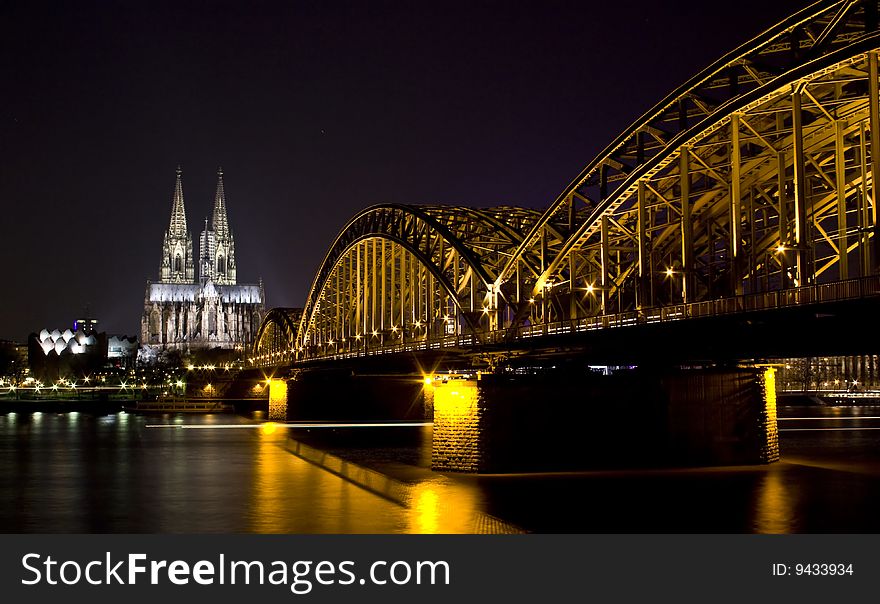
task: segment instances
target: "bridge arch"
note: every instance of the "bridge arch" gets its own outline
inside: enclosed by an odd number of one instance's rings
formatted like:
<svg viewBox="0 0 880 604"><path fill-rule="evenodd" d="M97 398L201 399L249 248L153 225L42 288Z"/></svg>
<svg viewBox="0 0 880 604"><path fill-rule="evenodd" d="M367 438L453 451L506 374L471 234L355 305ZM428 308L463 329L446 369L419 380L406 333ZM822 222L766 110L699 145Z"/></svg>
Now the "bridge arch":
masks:
<svg viewBox="0 0 880 604"><path fill-rule="evenodd" d="M720 59L647 112L592 161L549 207L499 273L496 288L512 280L523 255L543 246L545 253L539 276L517 286L539 304L547 321L569 321L591 316L788 289L872 274L875 270L876 193L872 184L880 171L870 141L880 139L877 115L877 2L849 1L815 3ZM513 335L530 309L523 297L511 301L517 312L509 335ZM564 236L548 235L549 227Z"/></svg>
<svg viewBox="0 0 880 604"><path fill-rule="evenodd" d="M289 360L296 341L296 335L303 309L295 308L273 308L267 312L259 326L251 353L253 363L267 365L275 364L280 361Z"/></svg>
<svg viewBox="0 0 880 604"><path fill-rule="evenodd" d="M821 0L804 9L731 52L686 82L637 120L594 159L543 212L514 207L476 208L387 204L366 209L347 223L328 251L312 285L292 349L299 359L385 350L468 345L642 320L750 306L763 308L804 299L799 293L832 284L840 292L880 271L880 191L880 102L878 0Z"/></svg>
<svg viewBox="0 0 880 604"><path fill-rule="evenodd" d="M417 345L437 338L459 343L479 341L483 332L497 328L484 311L499 293L492 288L502 259L521 243L521 235L540 218L540 212L518 208L479 209L458 207L387 204L368 208L353 218L342 230L326 255L310 290L299 329L296 351L303 357L354 352L376 346ZM526 260L533 273L537 270L530 257Z"/></svg>

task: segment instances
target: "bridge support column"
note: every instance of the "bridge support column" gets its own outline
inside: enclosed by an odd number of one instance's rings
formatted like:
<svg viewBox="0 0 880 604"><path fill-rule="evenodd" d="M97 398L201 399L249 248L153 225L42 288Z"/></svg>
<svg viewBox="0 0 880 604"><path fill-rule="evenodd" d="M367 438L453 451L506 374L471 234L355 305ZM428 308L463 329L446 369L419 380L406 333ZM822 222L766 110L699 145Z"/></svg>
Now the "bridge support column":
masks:
<svg viewBox="0 0 880 604"><path fill-rule="evenodd" d="M285 421L287 418L288 392L288 385L287 380L281 379L271 379L269 382L269 412L268 419Z"/></svg>
<svg viewBox="0 0 880 604"><path fill-rule="evenodd" d="M431 383L434 413L432 468L437 471L484 472L548 471L599 468L698 465L762 464L779 460L776 420L774 371L761 369L735 370L695 370L666 372L628 371L617 374L556 377L483 375L481 379L452 379Z"/></svg>

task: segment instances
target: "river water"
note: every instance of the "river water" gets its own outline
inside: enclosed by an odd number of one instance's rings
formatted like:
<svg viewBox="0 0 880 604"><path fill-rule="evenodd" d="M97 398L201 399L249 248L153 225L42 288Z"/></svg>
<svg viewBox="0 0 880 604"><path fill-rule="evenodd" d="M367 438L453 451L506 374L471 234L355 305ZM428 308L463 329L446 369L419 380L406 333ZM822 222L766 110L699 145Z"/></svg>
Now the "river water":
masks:
<svg viewBox="0 0 880 604"><path fill-rule="evenodd" d="M322 450L322 432L261 425L261 417L232 415L156 416L74 413L0 413L0 533L432 533L491 532L650 533L880 533L880 408L855 408L789 408L780 413L781 462L767 466L473 476L433 473L428 469L430 428L380 428L367 439L355 437L349 451L338 436L333 441L334 456L316 457ZM291 437L310 443L311 456L291 453ZM402 429L412 432L401 440ZM395 478L385 484L382 475Z"/></svg>

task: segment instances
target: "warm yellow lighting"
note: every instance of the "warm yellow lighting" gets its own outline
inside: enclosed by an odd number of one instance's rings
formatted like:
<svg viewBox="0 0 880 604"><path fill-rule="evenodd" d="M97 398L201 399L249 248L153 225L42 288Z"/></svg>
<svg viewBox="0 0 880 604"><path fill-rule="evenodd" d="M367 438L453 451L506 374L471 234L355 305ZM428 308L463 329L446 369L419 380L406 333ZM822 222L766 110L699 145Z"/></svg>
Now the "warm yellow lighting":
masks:
<svg viewBox="0 0 880 604"><path fill-rule="evenodd" d="M412 505L412 509L413 519L415 523L416 532L424 534L434 534L439 532L440 522L443 517L441 505L441 499L438 492L438 488L433 485L420 485L415 490L415 495Z"/></svg>
<svg viewBox="0 0 880 604"><path fill-rule="evenodd" d="M778 253L782 253L787 249L784 247L785 246L781 244L777 246L776 251Z"/></svg>
<svg viewBox="0 0 880 604"><path fill-rule="evenodd" d="M534 304L535 303L535 299L533 298L529 298L529 300L528 300L530 304Z"/></svg>
<svg viewBox="0 0 880 604"><path fill-rule="evenodd" d="M668 277L672 277L674 273L673 269L671 268L667 268L666 271L666 276Z"/></svg>
<svg viewBox="0 0 880 604"><path fill-rule="evenodd" d="M424 385L429 386L432 384L433 380L434 379L430 376L425 376L424 379Z"/></svg>
<svg viewBox="0 0 880 604"><path fill-rule="evenodd" d="M204 386L204 391L209 392L213 390L213 388L212 384L208 384Z"/></svg>
<svg viewBox="0 0 880 604"><path fill-rule="evenodd" d="M274 422L267 422L262 424L260 428L262 433L266 435L273 434L277 429L278 425Z"/></svg>
<svg viewBox="0 0 880 604"><path fill-rule="evenodd" d="M779 457L777 407L776 382L776 369L773 367L767 367L763 374L764 386L764 399L766 418L767 423L766 430L766 447L765 451L766 457L765 461L770 462L777 461Z"/></svg>
<svg viewBox="0 0 880 604"><path fill-rule="evenodd" d="M484 314L488 314L490 311L488 307L484 307L483 306L482 311Z"/></svg>
<svg viewBox="0 0 880 604"><path fill-rule="evenodd" d="M183 383L181 380L177 380L175 383L175 385L179 388L183 387L184 384Z"/></svg>
<svg viewBox="0 0 880 604"><path fill-rule="evenodd" d="M268 384L269 390L269 417L272 419L286 419L288 398L288 385L286 380L278 379L271 379Z"/></svg>
<svg viewBox="0 0 880 604"><path fill-rule="evenodd" d="M372 334L373 336L377 336L378 335L378 331L377 330L373 330Z"/></svg>
<svg viewBox="0 0 880 604"><path fill-rule="evenodd" d="M587 293L593 294L595 288L594 288L593 284L588 284L586 288Z"/></svg>
<svg viewBox="0 0 880 604"><path fill-rule="evenodd" d="M192 364L191 364L187 367L189 371L193 371L195 368L196 367Z"/></svg>
<svg viewBox="0 0 880 604"><path fill-rule="evenodd" d="M478 381L474 380L452 380L448 382L437 381L434 385L434 420L433 437L442 441L454 434L455 461L448 461L449 469L460 471L475 471L479 469L480 431L480 413Z"/></svg>

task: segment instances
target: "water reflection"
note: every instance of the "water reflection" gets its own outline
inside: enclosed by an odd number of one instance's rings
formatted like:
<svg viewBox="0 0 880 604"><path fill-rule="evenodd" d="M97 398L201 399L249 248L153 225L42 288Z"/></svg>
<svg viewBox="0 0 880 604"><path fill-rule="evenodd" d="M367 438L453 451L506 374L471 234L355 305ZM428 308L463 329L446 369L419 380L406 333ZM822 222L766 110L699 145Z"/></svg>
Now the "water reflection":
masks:
<svg viewBox="0 0 880 604"><path fill-rule="evenodd" d="M795 532L794 519L793 493L786 483L783 467L775 466L768 469L757 486L757 495L755 509L754 532L759 533L785 534Z"/></svg>
<svg viewBox="0 0 880 604"><path fill-rule="evenodd" d="M251 510L249 517L250 531L258 533L272 533L277 531L284 517L284 489L286 485L283 475L285 464L278 450L286 438L286 429L279 430L285 434L275 435L277 430L273 424L264 424L258 432L258 442L254 464L254 476L251 493Z"/></svg>
<svg viewBox="0 0 880 604"><path fill-rule="evenodd" d="M414 487L414 493L412 498L409 531L413 533L422 533L435 534L439 532L440 522L440 497L435 486L427 482Z"/></svg>
<svg viewBox="0 0 880 604"><path fill-rule="evenodd" d="M410 486L406 504L409 508L407 531L411 533L426 534L467 534L483 532L522 532L519 528L487 515L479 492L474 484L458 482L445 478L437 478L416 483Z"/></svg>
<svg viewBox="0 0 880 604"><path fill-rule="evenodd" d="M405 518L405 510L395 503L370 492L290 453L286 448L288 428L280 424L266 423L256 430L247 430L256 441L256 447L250 493L250 504L247 513L248 531L259 533L384 533L401 532L401 526Z"/></svg>
<svg viewBox="0 0 880 604"><path fill-rule="evenodd" d="M779 437L784 461L778 465L679 471L605 472L478 477L430 471L431 428L413 430L411 439L389 429L343 434L345 438L315 452L309 461L288 452L290 428L269 422L254 430L254 419L228 415L178 416L6 413L0 416L0 501L0 532L114 532L425 533L505 532L519 527L536 532L880 532L880 519L874 511L880 503L880 431L783 432ZM858 421L841 419L848 411L838 409L803 420L808 411L788 412L787 425L850 426L880 427L880 411L864 408ZM146 424L209 426L240 424L243 429L149 429Z"/></svg>

